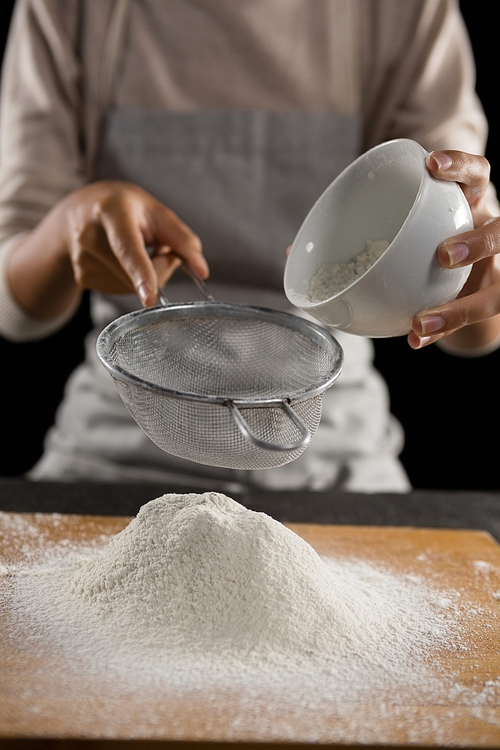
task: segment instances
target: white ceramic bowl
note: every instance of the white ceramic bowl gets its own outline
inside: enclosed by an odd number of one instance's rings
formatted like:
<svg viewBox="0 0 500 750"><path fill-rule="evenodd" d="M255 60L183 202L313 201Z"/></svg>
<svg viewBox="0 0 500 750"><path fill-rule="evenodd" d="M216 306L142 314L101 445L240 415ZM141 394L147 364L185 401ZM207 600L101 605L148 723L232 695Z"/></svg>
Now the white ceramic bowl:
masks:
<svg viewBox="0 0 500 750"><path fill-rule="evenodd" d="M287 259L284 276L285 293L292 304L324 323L357 335L380 337L403 335L410 331L412 318L416 313L445 303L455 298L469 275L471 266L461 269L445 269L437 260L437 247L445 238L473 228L471 211L459 185L432 178L425 165L427 151L413 140L397 139L379 145L360 156L337 177L315 203L298 232ZM324 265L350 262L365 250L368 241L386 240L388 246L379 259L344 290L325 294L319 302L311 297L311 280Z"/></svg>

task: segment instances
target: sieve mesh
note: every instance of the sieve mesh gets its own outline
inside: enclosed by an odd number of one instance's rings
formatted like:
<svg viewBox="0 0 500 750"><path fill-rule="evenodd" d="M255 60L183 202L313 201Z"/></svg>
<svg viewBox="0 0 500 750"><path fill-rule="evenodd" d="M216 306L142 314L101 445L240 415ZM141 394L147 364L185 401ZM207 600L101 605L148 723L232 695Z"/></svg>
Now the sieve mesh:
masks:
<svg viewBox="0 0 500 750"><path fill-rule="evenodd" d="M305 446L284 450L271 449L253 443L238 427L227 404L228 399L235 403L253 435L266 443L275 445L296 444L301 438L301 430L278 404L262 403L270 400L292 402L295 413L313 436L320 421L323 392L340 373L342 350L335 340L316 326L293 316L257 308L219 303L190 303L142 311L125 316L109 326L99 337L98 354L111 372L120 396L134 418L151 440L168 453L209 465L243 469L268 468L286 463L298 457Z"/></svg>

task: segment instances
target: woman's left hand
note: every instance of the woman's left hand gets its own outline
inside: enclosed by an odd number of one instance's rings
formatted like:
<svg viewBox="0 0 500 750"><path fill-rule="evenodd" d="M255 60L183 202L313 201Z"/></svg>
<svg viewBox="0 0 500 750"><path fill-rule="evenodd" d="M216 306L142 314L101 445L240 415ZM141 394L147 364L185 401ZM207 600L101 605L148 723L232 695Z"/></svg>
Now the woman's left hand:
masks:
<svg viewBox="0 0 500 750"><path fill-rule="evenodd" d="M427 166L431 174L436 178L459 183L470 206L475 229L447 239L438 248L438 261L447 268L457 268L473 264L469 278L455 301L418 313L414 318L408 342L412 348L417 349L432 343L445 336L450 336L449 341L453 346L466 352L485 347L500 336L500 251L500 217L494 217L486 207L485 195L489 184L490 165L484 157L449 150L432 152L427 159Z"/></svg>

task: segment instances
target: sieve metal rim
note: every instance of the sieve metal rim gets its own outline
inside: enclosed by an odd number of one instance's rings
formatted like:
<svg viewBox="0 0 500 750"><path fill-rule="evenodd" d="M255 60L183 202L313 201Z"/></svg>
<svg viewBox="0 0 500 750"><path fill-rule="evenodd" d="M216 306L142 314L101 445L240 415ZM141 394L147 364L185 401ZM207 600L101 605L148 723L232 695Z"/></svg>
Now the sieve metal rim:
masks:
<svg viewBox="0 0 500 750"><path fill-rule="evenodd" d="M292 314L268 308L223 302L194 301L194 302L173 303L134 311L121 316L106 326L97 337L96 348L98 357L111 376L119 380L167 397L207 404L227 405L229 401L239 407L251 407L279 405L286 401L291 404L311 398L322 393L332 385L340 374L343 366L344 356L342 348L334 337L318 325ZM273 399L265 398L240 399L228 396L220 396L179 391L152 383L129 372L110 360L108 355L111 347L120 336L139 326L157 322L165 318L199 317L201 313L205 317L256 318L280 325L296 331L316 342L331 353L334 364L328 377L313 385L283 397Z"/></svg>

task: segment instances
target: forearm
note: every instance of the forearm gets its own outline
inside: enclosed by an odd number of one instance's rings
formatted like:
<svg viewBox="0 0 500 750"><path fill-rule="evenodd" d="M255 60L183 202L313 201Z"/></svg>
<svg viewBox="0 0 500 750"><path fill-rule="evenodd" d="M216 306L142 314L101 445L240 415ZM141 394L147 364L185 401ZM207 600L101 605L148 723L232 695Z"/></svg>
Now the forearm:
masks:
<svg viewBox="0 0 500 750"><path fill-rule="evenodd" d="M57 318L65 314L70 308L74 308L82 292L76 282L68 252L60 233L60 207L57 206L44 218L36 228L24 236L11 255L7 271L7 279L12 295L23 309L33 318L50 319Z"/></svg>

